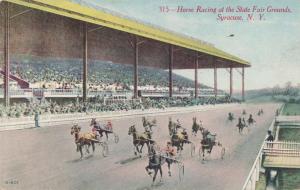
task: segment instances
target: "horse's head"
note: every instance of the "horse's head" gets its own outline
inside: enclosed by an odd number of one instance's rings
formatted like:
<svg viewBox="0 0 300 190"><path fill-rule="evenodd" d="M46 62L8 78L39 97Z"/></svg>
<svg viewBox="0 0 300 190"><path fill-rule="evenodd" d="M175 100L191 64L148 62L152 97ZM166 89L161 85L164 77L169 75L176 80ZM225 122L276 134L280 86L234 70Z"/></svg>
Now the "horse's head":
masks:
<svg viewBox="0 0 300 190"><path fill-rule="evenodd" d="M143 133L147 135L147 138L151 139L152 134L153 132L149 130L147 130Z"/></svg>
<svg viewBox="0 0 300 190"><path fill-rule="evenodd" d="M131 135L136 133L136 130L135 125L133 125L129 127L128 135Z"/></svg>
<svg viewBox="0 0 300 190"><path fill-rule="evenodd" d="M142 118L142 122L145 123L146 121L146 117L143 116Z"/></svg>
<svg viewBox="0 0 300 190"><path fill-rule="evenodd" d="M77 125L75 125L71 127L71 135L75 134L75 135L79 133L81 129L82 128Z"/></svg>
<svg viewBox="0 0 300 190"><path fill-rule="evenodd" d="M151 157L154 156L160 156L161 154L161 149L157 143L158 142L153 141L149 146L149 154Z"/></svg>
<svg viewBox="0 0 300 190"><path fill-rule="evenodd" d="M201 125L199 125L199 131L203 134L206 129Z"/></svg>
<svg viewBox="0 0 300 190"><path fill-rule="evenodd" d="M90 125L91 126L96 124L96 118L92 118Z"/></svg>

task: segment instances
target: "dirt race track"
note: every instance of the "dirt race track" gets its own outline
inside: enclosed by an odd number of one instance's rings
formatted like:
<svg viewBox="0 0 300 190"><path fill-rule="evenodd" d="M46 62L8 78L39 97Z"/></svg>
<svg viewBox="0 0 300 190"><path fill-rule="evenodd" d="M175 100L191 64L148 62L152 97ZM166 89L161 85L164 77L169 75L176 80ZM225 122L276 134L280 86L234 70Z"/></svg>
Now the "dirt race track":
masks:
<svg viewBox="0 0 300 190"><path fill-rule="evenodd" d="M132 190L164 189L177 190L191 190L195 189L212 190L240 190L251 168L268 128L273 120L276 109L281 105L275 104L253 104L243 105L233 105L222 109L217 106L215 110L191 113L168 115L161 115L156 117L158 125L154 130L153 138L163 147L169 139L168 132L168 117L172 117L174 122L178 118L182 124L188 131L190 138L196 145L196 155L191 158L189 145L184 145L183 160L185 168L184 179L180 181L178 175L178 169L176 165L172 165L172 178L167 175L167 164L163 165L163 181L151 187L151 179L146 173L144 168L148 163L147 157L134 159L132 137L128 135L129 125L136 124L138 131L143 131L141 117L112 120L114 130L120 137L120 142L115 145L112 136L109 139L109 157L102 157L100 146L96 146L96 150L93 156L86 156L83 160L79 160L80 154L75 150L74 137L70 135L70 125L31 129L0 132L0 190L20 189L25 190L39 190L50 189L57 190L64 189L77 190L82 189L113 190L125 189ZM197 137L191 137L192 116L203 121L204 127L217 134L217 140L221 142L226 149L225 160L220 160L220 148L215 146L210 157L203 163L198 155L200 133ZM240 135L235 127L237 120L233 122L226 121L228 112L233 112L235 116L239 116L245 107L247 113L246 120L252 112L257 123L251 127L250 131ZM90 131L89 122L80 123L83 131ZM263 108L265 113L262 117L256 115L259 108ZM144 146L144 156L148 150Z"/></svg>

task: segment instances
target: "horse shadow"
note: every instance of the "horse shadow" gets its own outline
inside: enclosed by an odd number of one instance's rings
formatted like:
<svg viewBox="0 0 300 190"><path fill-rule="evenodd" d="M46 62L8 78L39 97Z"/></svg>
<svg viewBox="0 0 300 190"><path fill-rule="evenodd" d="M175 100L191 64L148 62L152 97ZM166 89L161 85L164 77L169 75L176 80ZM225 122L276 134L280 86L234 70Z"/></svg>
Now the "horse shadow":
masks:
<svg viewBox="0 0 300 190"><path fill-rule="evenodd" d="M158 182L152 185L148 186L139 187L135 190L151 190L162 186L165 184L161 181Z"/></svg>
<svg viewBox="0 0 300 190"><path fill-rule="evenodd" d="M90 160L94 158L96 158L96 156L92 155L88 155L82 158L78 158L71 160L64 161L67 163L71 163L70 164L74 163L78 163L86 160Z"/></svg>
<svg viewBox="0 0 300 190"><path fill-rule="evenodd" d="M134 156L136 157L133 157L127 158L116 162L114 163L119 164L123 165L129 163L130 163L141 158L140 156Z"/></svg>

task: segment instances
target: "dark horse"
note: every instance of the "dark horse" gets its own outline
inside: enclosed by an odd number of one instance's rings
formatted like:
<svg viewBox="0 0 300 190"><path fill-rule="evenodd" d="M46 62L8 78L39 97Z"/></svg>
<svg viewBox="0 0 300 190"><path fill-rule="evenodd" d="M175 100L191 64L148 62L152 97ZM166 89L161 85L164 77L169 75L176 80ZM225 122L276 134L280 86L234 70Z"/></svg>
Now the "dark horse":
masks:
<svg viewBox="0 0 300 190"><path fill-rule="evenodd" d="M201 141L200 144L201 142L201 151L200 153L199 151L200 157L202 153L202 159L204 160L206 150L208 154L211 154L212 150L214 146L218 146L222 147L222 144L216 141L216 134L212 134L208 133ZM225 153L225 149L223 148L222 149L221 156L222 160Z"/></svg>
<svg viewBox="0 0 300 190"><path fill-rule="evenodd" d="M203 128L201 120L199 125L198 122L197 124L196 117L193 117L192 133L192 135L196 136L198 131L199 129L199 131L203 131L204 128Z"/></svg>
<svg viewBox="0 0 300 190"><path fill-rule="evenodd" d="M242 114L242 115L246 115L247 114L245 109L244 111L243 109Z"/></svg>
<svg viewBox="0 0 300 190"><path fill-rule="evenodd" d="M247 127L248 129L248 127L245 122L244 123L240 117L237 125L236 125L238 128L240 134L241 134L244 128Z"/></svg>
<svg viewBox="0 0 300 190"><path fill-rule="evenodd" d="M233 113L229 112L228 116L228 120L231 121L235 120L234 119Z"/></svg>
<svg viewBox="0 0 300 190"><path fill-rule="evenodd" d="M247 121L249 126L253 124L255 123L253 122L256 122L253 118L252 114L250 114L249 119Z"/></svg>
<svg viewBox="0 0 300 190"><path fill-rule="evenodd" d="M154 174L152 178L152 184L153 186L159 169L160 173L160 182L162 179L162 166L165 162L165 158L164 160L159 154L157 154L153 146L152 145L149 151L149 160L148 164L145 168L147 173L151 176L152 172L148 170L154 170Z"/></svg>
<svg viewBox="0 0 300 190"><path fill-rule="evenodd" d="M108 135L109 133L114 134L112 130L107 130L104 128L100 126L100 125L96 120L96 118L93 118L91 121L90 126L93 126L100 135L101 139L103 136L103 132L105 133L106 137L107 141L108 139Z"/></svg>
<svg viewBox="0 0 300 190"><path fill-rule="evenodd" d="M83 156L82 147L86 146L86 152L89 153L89 148L91 145L94 153L95 149L95 142L98 142L95 134L90 132L91 133L80 133L81 128L77 125L74 125L71 129L71 135L73 135L74 134L76 146L77 146L77 151L79 151L81 155L81 159Z"/></svg>
<svg viewBox="0 0 300 190"><path fill-rule="evenodd" d="M163 155L159 152L156 151L154 147L156 146L152 145L150 147L149 157L149 161L148 164L145 168L147 173L151 176L152 172L148 170L154 170L154 174L152 178L152 184L153 186L158 172L159 170L160 172L160 182L162 179L162 166L165 162L166 163L168 164L169 176L171 176L170 167L171 164L176 161L177 160L175 160L168 156L168 154L164 155Z"/></svg>
<svg viewBox="0 0 300 190"><path fill-rule="evenodd" d="M133 153L136 155L138 154L136 153L142 153L142 150L145 144L146 144L148 148L148 153L150 149L150 145L154 143L154 140L151 139L151 133L148 131L147 131L142 134L138 134L136 129L135 126L136 125L133 125L129 127L128 135L132 135L133 137L133 144L136 149L137 150ZM139 146L141 146L140 150L139 147Z"/></svg>

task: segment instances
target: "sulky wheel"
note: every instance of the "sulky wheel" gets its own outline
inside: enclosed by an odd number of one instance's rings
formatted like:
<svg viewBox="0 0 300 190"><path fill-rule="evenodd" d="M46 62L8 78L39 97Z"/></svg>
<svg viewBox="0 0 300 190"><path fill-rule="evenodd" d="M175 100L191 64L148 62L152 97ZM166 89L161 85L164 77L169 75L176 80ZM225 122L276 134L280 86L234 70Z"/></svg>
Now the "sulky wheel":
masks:
<svg viewBox="0 0 300 190"><path fill-rule="evenodd" d="M108 150L109 152L108 147L108 146L107 142L102 142L101 146L102 144L102 154L104 157L108 156Z"/></svg>
<svg viewBox="0 0 300 190"><path fill-rule="evenodd" d="M224 159L225 153L225 148L223 146L221 149L221 159Z"/></svg>
<svg viewBox="0 0 300 190"><path fill-rule="evenodd" d="M183 163L179 163L178 166L178 168L179 172L178 170L179 174L179 180L182 181L184 176L184 164Z"/></svg>
<svg viewBox="0 0 300 190"><path fill-rule="evenodd" d="M119 141L119 137L115 132L114 135L114 139L115 143L118 143Z"/></svg>
<svg viewBox="0 0 300 190"><path fill-rule="evenodd" d="M202 154L203 156L202 151L202 147L200 146L198 151L199 157L200 158L202 158Z"/></svg>
<svg viewBox="0 0 300 190"><path fill-rule="evenodd" d="M191 156L193 157L195 154L195 146L192 142L191 144Z"/></svg>

